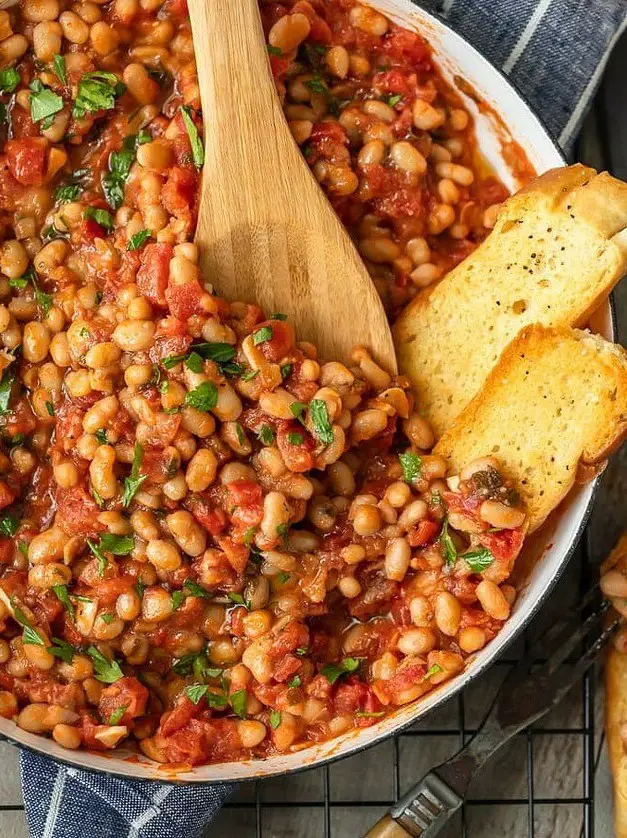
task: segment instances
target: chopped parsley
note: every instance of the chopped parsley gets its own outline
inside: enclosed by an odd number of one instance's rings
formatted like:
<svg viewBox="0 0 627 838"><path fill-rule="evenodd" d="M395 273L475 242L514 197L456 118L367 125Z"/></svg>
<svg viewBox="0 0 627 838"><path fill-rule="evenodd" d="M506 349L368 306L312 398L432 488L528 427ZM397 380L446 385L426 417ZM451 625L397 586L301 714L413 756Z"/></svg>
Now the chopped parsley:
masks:
<svg viewBox="0 0 627 838"><path fill-rule="evenodd" d="M111 714L107 722L108 725L116 725L120 722L124 715L127 709L127 705L123 705L115 709Z"/></svg>
<svg viewBox="0 0 627 838"><path fill-rule="evenodd" d="M362 660L361 658L346 657L342 660L340 664L327 664L321 668L321 674L327 679L330 684L334 684L341 676L354 672L360 667Z"/></svg>
<svg viewBox="0 0 627 838"><path fill-rule="evenodd" d="M244 446L246 442L246 438L242 426L236 422L235 425L235 430L239 445Z"/></svg>
<svg viewBox="0 0 627 838"><path fill-rule="evenodd" d="M172 592L171 596L173 608L174 611L178 610L186 599L187 595L184 591L180 590L176 590Z"/></svg>
<svg viewBox="0 0 627 838"><path fill-rule="evenodd" d="M106 430L101 428L96 431L94 435L100 444L108 444L107 434Z"/></svg>
<svg viewBox="0 0 627 838"><path fill-rule="evenodd" d="M302 422L302 415L307 409L308 405L302 402L294 401L290 406L290 411L294 417Z"/></svg>
<svg viewBox="0 0 627 838"><path fill-rule="evenodd" d="M49 401L45 401L45 405L47 412L51 417L55 417L55 409L53 403Z"/></svg>
<svg viewBox="0 0 627 838"><path fill-rule="evenodd" d="M54 71L57 76L63 85L67 85L67 75L65 59L62 55L56 54L53 57L53 65Z"/></svg>
<svg viewBox="0 0 627 838"><path fill-rule="evenodd" d="M201 700L205 695L209 689L207 685L199 684L196 684L185 687L185 693L189 699L194 705L198 705Z"/></svg>
<svg viewBox="0 0 627 838"><path fill-rule="evenodd" d="M114 209L118 209L122 205L124 198L124 187L129 175L135 156L136 148L138 144L136 135L129 135L124 139L121 150L113 152L109 155L109 170L102 180L103 191L108 204Z"/></svg>
<svg viewBox="0 0 627 838"><path fill-rule="evenodd" d="M100 70L85 73L79 81L76 98L73 105L72 116L77 119L81 119L88 113L95 113L102 110L112 110L115 106L115 100L125 92L126 87L114 73Z"/></svg>
<svg viewBox="0 0 627 838"><path fill-rule="evenodd" d="M110 613L102 613L101 615L100 613L100 618L105 624L109 624L113 621L114 617L114 615Z"/></svg>
<svg viewBox="0 0 627 838"><path fill-rule="evenodd" d="M449 533L448 526L448 518L445 518L442 524L439 540L444 558L447 565L451 565L455 563L458 554L456 546L452 538Z"/></svg>
<svg viewBox="0 0 627 838"><path fill-rule="evenodd" d="M282 571L278 573L276 577L278 582L282 585L287 583L290 579L290 574L284 571Z"/></svg>
<svg viewBox="0 0 627 838"><path fill-rule="evenodd" d="M133 535L117 535L110 533L105 533L101 536L100 543L100 548L116 555L127 555L132 552L135 546L135 540Z"/></svg>
<svg viewBox="0 0 627 838"><path fill-rule="evenodd" d="M7 514L0 519L0 534L4 535L10 538L14 536L19 527L19 520L14 516L10 514Z"/></svg>
<svg viewBox="0 0 627 838"><path fill-rule="evenodd" d="M98 574L102 577L108 565L108 560L102 551L100 544L98 544L88 537L86 541L90 549L98 561Z"/></svg>
<svg viewBox="0 0 627 838"><path fill-rule="evenodd" d="M269 718L270 726L272 730L276 730L281 723L281 711L275 710L271 710Z"/></svg>
<svg viewBox="0 0 627 838"><path fill-rule="evenodd" d="M0 414L5 414L9 412L9 406L12 389L16 374L14 366L10 366L4 370L2 377L0 380Z"/></svg>
<svg viewBox="0 0 627 838"><path fill-rule="evenodd" d="M406 482L411 484L419 478L421 474L422 464L422 459L416 454L410 451L407 451L399 455L399 461L401 465L403 473L403 478Z"/></svg>
<svg viewBox="0 0 627 838"><path fill-rule="evenodd" d="M383 99L390 107L394 107L401 102L403 98L403 94L395 94L387 96Z"/></svg>
<svg viewBox="0 0 627 838"><path fill-rule="evenodd" d="M204 588L191 579L186 579L183 585L187 590L191 596L211 599L212 594Z"/></svg>
<svg viewBox="0 0 627 838"><path fill-rule="evenodd" d="M325 445L329 445L334 442L335 436L328 415L328 409L325 401L321 399L313 399L309 404L309 413L313 424L314 434L319 441Z"/></svg>
<svg viewBox="0 0 627 838"><path fill-rule="evenodd" d="M300 676L296 675L289 681L288 682L288 687L292 688L301 686L302 682Z"/></svg>
<svg viewBox="0 0 627 838"><path fill-rule="evenodd" d="M187 392L185 399L185 404L195 408L203 412L208 412L216 407L218 399L218 393L216 385L212 382L208 381L202 383L195 389Z"/></svg>
<svg viewBox="0 0 627 838"><path fill-rule="evenodd" d="M7 68L0 70L0 90L9 93L13 93L21 80L19 72L14 68Z"/></svg>
<svg viewBox="0 0 627 838"><path fill-rule="evenodd" d="M111 230L113 227L113 217L107 210L90 206L85 209L84 213L84 217L92 219L99 225L107 230Z"/></svg>
<svg viewBox="0 0 627 838"><path fill-rule="evenodd" d="M270 44L267 44L266 47L269 54L273 56L278 57L282 56L283 54L281 49Z"/></svg>
<svg viewBox="0 0 627 838"><path fill-rule="evenodd" d="M204 161L204 150L202 142L199 136L198 130L192 118L192 110L188 105L183 105L181 111L183 120L191 146L193 162L197 169L202 168Z"/></svg>
<svg viewBox="0 0 627 838"><path fill-rule="evenodd" d="M53 637L52 640L52 644L46 649L49 653L62 660L66 663L71 663L76 650L71 644L64 640L59 638Z"/></svg>
<svg viewBox="0 0 627 838"><path fill-rule="evenodd" d="M273 336L273 330L271 326L267 325L259 329L252 334L253 342L254 345L258 345L262 343L267 342L271 340Z"/></svg>
<svg viewBox="0 0 627 838"><path fill-rule="evenodd" d="M132 236L129 240L127 247L127 251L135 251L141 248L145 243L151 236L150 230L144 229L138 232Z"/></svg>
<svg viewBox="0 0 627 838"><path fill-rule="evenodd" d="M292 372L293 364L289 363L280 367L281 376L284 381Z"/></svg>
<svg viewBox="0 0 627 838"><path fill-rule="evenodd" d="M52 585L52 590L61 604L62 604L73 622L75 619L75 609L69 597L68 587L64 584Z"/></svg>
<svg viewBox="0 0 627 838"><path fill-rule="evenodd" d="M275 437L274 430L270 426L266 425L262 425L257 434L259 440L265 445L271 445L274 441Z"/></svg>
<svg viewBox="0 0 627 838"><path fill-rule="evenodd" d="M96 679L104 683L114 683L124 676L119 663L114 659L110 662L95 645L87 648L87 653L92 660L94 667L94 675Z"/></svg>
<svg viewBox="0 0 627 838"><path fill-rule="evenodd" d="M251 605L250 600L245 600L243 596L239 593L229 592L228 597L231 601L237 604L245 607L249 612L251 609Z"/></svg>
<svg viewBox="0 0 627 838"><path fill-rule="evenodd" d="M122 503L123 508L128 508L132 500L148 475L140 475L139 472L143 459L143 448L136 442L134 448L134 456L130 476L125 478L124 485L124 489Z"/></svg>
<svg viewBox="0 0 627 838"><path fill-rule="evenodd" d="M204 363L202 358L197 352L193 352L185 359L185 366L193 372L198 374L203 372L204 367Z"/></svg>
<svg viewBox="0 0 627 838"><path fill-rule="evenodd" d="M304 440L304 436L300 433L296 432L288 432L288 441L290 445L298 446L303 444Z"/></svg>
<svg viewBox="0 0 627 838"><path fill-rule="evenodd" d="M50 88L44 86L38 78L31 82L30 87L31 92L30 99L30 106L31 118L33 122L42 122L42 127L44 130L51 126L54 115L63 109L63 99L52 91Z"/></svg>
<svg viewBox="0 0 627 838"><path fill-rule="evenodd" d="M482 546L478 548L462 554L461 556L467 563L473 572L478 574L481 573L489 567L494 562L494 557L488 548Z"/></svg>
<svg viewBox="0 0 627 838"><path fill-rule="evenodd" d="M244 719L247 717L247 691L243 689L238 691L237 691L230 695L230 702L233 710L239 718Z"/></svg>
<svg viewBox="0 0 627 838"><path fill-rule="evenodd" d="M91 171L88 169L81 169L73 172L68 182L57 187L55 194L55 200L61 203L66 203L75 201L83 190L87 181L91 179Z"/></svg>
<svg viewBox="0 0 627 838"><path fill-rule="evenodd" d="M14 618L23 629L23 643L29 645L37 645L44 646L45 643L39 631L34 628L22 610L17 604L14 598L11 598L11 604Z"/></svg>
<svg viewBox="0 0 627 838"><path fill-rule="evenodd" d="M438 664L433 664L426 672L422 680L427 680L435 675L440 673L444 671L442 667Z"/></svg>
<svg viewBox="0 0 627 838"><path fill-rule="evenodd" d="M325 95L329 95L329 90L327 85L318 73L316 73L311 80L305 82L305 86L309 88L311 92Z"/></svg>

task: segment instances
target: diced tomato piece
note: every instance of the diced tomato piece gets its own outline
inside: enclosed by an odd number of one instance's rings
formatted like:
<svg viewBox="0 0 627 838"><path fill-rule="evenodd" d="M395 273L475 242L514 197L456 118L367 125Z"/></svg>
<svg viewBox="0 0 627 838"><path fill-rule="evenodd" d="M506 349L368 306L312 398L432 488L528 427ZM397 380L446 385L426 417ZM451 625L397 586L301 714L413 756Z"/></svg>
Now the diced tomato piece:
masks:
<svg viewBox="0 0 627 838"><path fill-rule="evenodd" d="M511 562L516 558L522 547L524 539L523 531L517 529L511 530L501 530L495 533L485 532L478 535L478 541L491 552L495 559L500 561Z"/></svg>
<svg viewBox="0 0 627 838"><path fill-rule="evenodd" d="M16 493L11 490L5 481L0 480L0 509L4 508L8 506L14 501L16 497Z"/></svg>
<svg viewBox="0 0 627 838"><path fill-rule="evenodd" d="M91 496L84 487L80 485L70 489L56 488L56 501L57 505L56 522L68 535L88 535L100 532L103 528L97 519L101 511Z"/></svg>
<svg viewBox="0 0 627 838"><path fill-rule="evenodd" d="M259 484L249 480L239 479L228 484L228 503L232 506L245 506L259 503L262 498L262 490Z"/></svg>
<svg viewBox="0 0 627 838"><path fill-rule="evenodd" d="M357 712L376 712L382 709L382 705L379 702L369 686L354 676L351 676L337 686L334 697L334 704L335 710L339 713L353 714Z"/></svg>
<svg viewBox="0 0 627 838"><path fill-rule="evenodd" d="M147 298L153 305L164 308L168 305L165 294L168 285L169 269L169 264L173 254L173 249L171 245L164 243L150 243L144 249L141 256L141 266L137 274L137 283L140 293Z"/></svg>
<svg viewBox="0 0 627 838"><path fill-rule="evenodd" d="M274 669L273 674L274 679L279 682L285 682L301 668L302 660L291 654L287 654L283 659L278 662Z"/></svg>
<svg viewBox="0 0 627 838"><path fill-rule="evenodd" d="M185 694L181 694L178 698L175 707L162 715L160 727L160 731L164 736L168 736L185 726L190 720L200 713L200 707L193 704Z"/></svg>
<svg viewBox="0 0 627 838"><path fill-rule="evenodd" d="M198 184L198 176L195 170L178 167L174 167L169 170L168 177L161 194L161 200L164 207L169 214L178 217L189 215L193 209L196 201L196 192Z"/></svg>
<svg viewBox="0 0 627 838"><path fill-rule="evenodd" d="M212 745L216 738L217 734L211 722L194 718L170 735L161 739L168 762L195 765L207 762L211 754Z"/></svg>
<svg viewBox="0 0 627 838"><path fill-rule="evenodd" d="M285 420L278 423L277 438L277 445L287 467L290 471L298 473L306 472L313 468L315 461L314 451L315 443L308 431L298 422ZM293 440L303 440L294 442Z"/></svg>
<svg viewBox="0 0 627 838"><path fill-rule="evenodd" d="M410 546L415 547L423 546L433 539L440 529L440 525L436 522L425 519L412 528L408 534L408 539Z"/></svg>
<svg viewBox="0 0 627 838"><path fill-rule="evenodd" d="M176 284L170 283L165 291L165 297L171 313L175 317L185 322L191 315L203 313L200 305L202 297L206 293L196 278L183 284Z"/></svg>
<svg viewBox="0 0 627 838"><path fill-rule="evenodd" d="M417 34L401 28L394 25L384 39L383 50L389 56L399 61L405 61L412 65L412 68L423 72L431 68L429 47L426 41Z"/></svg>
<svg viewBox="0 0 627 838"><path fill-rule="evenodd" d="M230 565L238 575L242 574L248 561L249 553L249 548L242 544L236 543L232 538L221 537L216 539L220 547L226 556Z"/></svg>
<svg viewBox="0 0 627 838"><path fill-rule="evenodd" d="M7 538L0 538L0 565L8 565L12 563L14 550L14 545L12 540Z"/></svg>
<svg viewBox="0 0 627 838"><path fill-rule="evenodd" d="M201 498L192 496L185 499L183 504L209 533L214 536L219 535L224 529L228 521L226 513L219 507L213 506L208 502Z"/></svg>
<svg viewBox="0 0 627 838"><path fill-rule="evenodd" d="M168 317L161 321L155 333L153 345L149 351L150 360L154 363L158 363L165 358L171 356L182 355L186 353L192 341L192 337L187 332L186 324L174 317Z"/></svg>
<svg viewBox="0 0 627 838"><path fill-rule="evenodd" d="M4 150L7 156L9 170L16 180L24 186L38 186L43 183L48 142L46 139L37 137L25 137L18 140L8 140L5 144Z"/></svg>
<svg viewBox="0 0 627 838"><path fill-rule="evenodd" d="M414 93L416 85L416 77L415 73L407 73L397 69L393 69L387 71L375 73L372 78L372 85L379 91L384 93L401 94L408 97Z"/></svg>
<svg viewBox="0 0 627 838"><path fill-rule="evenodd" d="M155 424L150 426L146 426L145 433L142 437L143 444L156 447L165 447L171 444L177 433L180 426L181 420L180 414L171 414L159 413L156 418ZM148 461L146 459L146 469Z"/></svg>
<svg viewBox="0 0 627 838"><path fill-rule="evenodd" d="M269 655L274 661L290 652L292 652L298 648L307 648L309 643L309 630L307 626L295 620L287 625L274 641L269 651Z"/></svg>
<svg viewBox="0 0 627 838"><path fill-rule="evenodd" d="M82 221L81 232L81 240L88 242L92 242L97 238L106 238L106 230L92 218L87 218Z"/></svg>
<svg viewBox="0 0 627 838"><path fill-rule="evenodd" d="M362 594L350 601L349 612L358 619L364 620L374 615L383 613L397 592L398 588L398 583L388 579L378 573L369 577L362 585Z"/></svg>
<svg viewBox="0 0 627 838"><path fill-rule="evenodd" d="M136 677L124 677L107 687L102 691L98 706L101 717L106 724L111 724L110 719L113 714L118 714L123 707L125 712L114 724L128 725L134 718L144 715L149 693L146 687L141 684Z"/></svg>
<svg viewBox="0 0 627 838"><path fill-rule="evenodd" d="M106 605L110 605L114 604L120 594L129 592L134 587L134 580L128 576L122 576L114 578L98 581L92 584L92 593L99 599L99 604Z"/></svg>
<svg viewBox="0 0 627 838"><path fill-rule="evenodd" d="M262 334L265 330L270 330L270 337L261 341L258 346L268 360L275 363L281 361L288 353L294 345L295 339L295 335L293 327L288 322L279 320L266 320L255 327L254 335L258 335L261 340Z"/></svg>
<svg viewBox="0 0 627 838"><path fill-rule="evenodd" d="M278 56L270 55L270 64L273 77L278 80L282 80L285 76L290 65L290 60Z"/></svg>

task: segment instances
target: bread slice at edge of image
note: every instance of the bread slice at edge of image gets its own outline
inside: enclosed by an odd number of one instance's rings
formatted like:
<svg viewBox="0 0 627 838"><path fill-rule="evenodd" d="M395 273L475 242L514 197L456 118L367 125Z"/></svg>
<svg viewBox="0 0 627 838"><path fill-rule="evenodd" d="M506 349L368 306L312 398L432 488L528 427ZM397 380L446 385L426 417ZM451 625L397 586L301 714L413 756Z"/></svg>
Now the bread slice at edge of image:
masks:
<svg viewBox="0 0 627 838"><path fill-rule="evenodd" d="M491 455L500 459L505 472L514 482L527 506L530 533L536 530L567 494L576 480L579 465L592 467L603 462L627 435L627 353L623 348L589 332L565 328L549 328L537 324L523 329L504 351L479 392L437 444L433 452L448 459L453 474L475 458Z"/></svg>
<svg viewBox="0 0 627 838"><path fill-rule="evenodd" d="M624 745L620 732L621 725L627 721L627 654L620 653L612 642L606 651L604 675L605 685L605 729L608 746L608 751L614 791L614 819L616 838L627 838L627 750ZM624 570L627 566L627 532L624 532L602 565L600 571L602 575L618 563Z"/></svg>
<svg viewBox="0 0 627 838"><path fill-rule="evenodd" d="M537 322L549 326L583 327L627 271L627 183L579 164L548 171L505 201L491 235L437 284L420 291L400 315L393 330L400 370L410 378L420 413L430 422L437 437L444 433L480 388L486 376L504 348L524 326Z"/></svg>

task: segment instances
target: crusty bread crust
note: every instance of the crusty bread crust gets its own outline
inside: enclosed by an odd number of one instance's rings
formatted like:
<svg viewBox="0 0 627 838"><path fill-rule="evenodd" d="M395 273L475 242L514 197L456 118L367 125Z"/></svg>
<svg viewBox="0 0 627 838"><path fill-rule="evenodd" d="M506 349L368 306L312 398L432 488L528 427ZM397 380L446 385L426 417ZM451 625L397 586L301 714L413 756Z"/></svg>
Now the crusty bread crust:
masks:
<svg viewBox="0 0 627 838"><path fill-rule="evenodd" d="M529 532L536 530L569 491L576 479L579 464L590 466L600 463L620 444L627 433L627 351L585 331L534 325L524 328L505 350L480 391L439 441L434 450L449 460L453 474L478 456L493 455L499 458L506 472L515 482L528 507Z"/></svg>
<svg viewBox="0 0 627 838"><path fill-rule="evenodd" d="M627 838L627 753L620 734L621 723L627 722L627 655L623 654L611 645L606 655L605 668L605 728L614 789L614 817L616 838ZM616 565L624 573L627 569L627 532L625 532L601 567L602 574Z"/></svg>
<svg viewBox="0 0 627 838"><path fill-rule="evenodd" d="M583 326L627 270L627 183L580 165L550 170L506 201L490 236L438 284L419 293L399 317L394 332L400 369L412 382L419 411L430 421L437 437L446 431L479 389L509 342L526 326L536 322L548 326Z"/></svg>

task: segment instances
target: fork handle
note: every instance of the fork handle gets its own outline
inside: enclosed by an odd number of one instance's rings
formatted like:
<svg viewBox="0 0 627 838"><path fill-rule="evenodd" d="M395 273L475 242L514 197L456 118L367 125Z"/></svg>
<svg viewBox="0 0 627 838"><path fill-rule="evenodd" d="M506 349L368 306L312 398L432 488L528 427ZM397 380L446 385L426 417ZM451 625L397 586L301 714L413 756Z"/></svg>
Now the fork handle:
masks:
<svg viewBox="0 0 627 838"><path fill-rule="evenodd" d="M363 838L411 838L410 833L405 830L392 816L388 814L381 818Z"/></svg>

